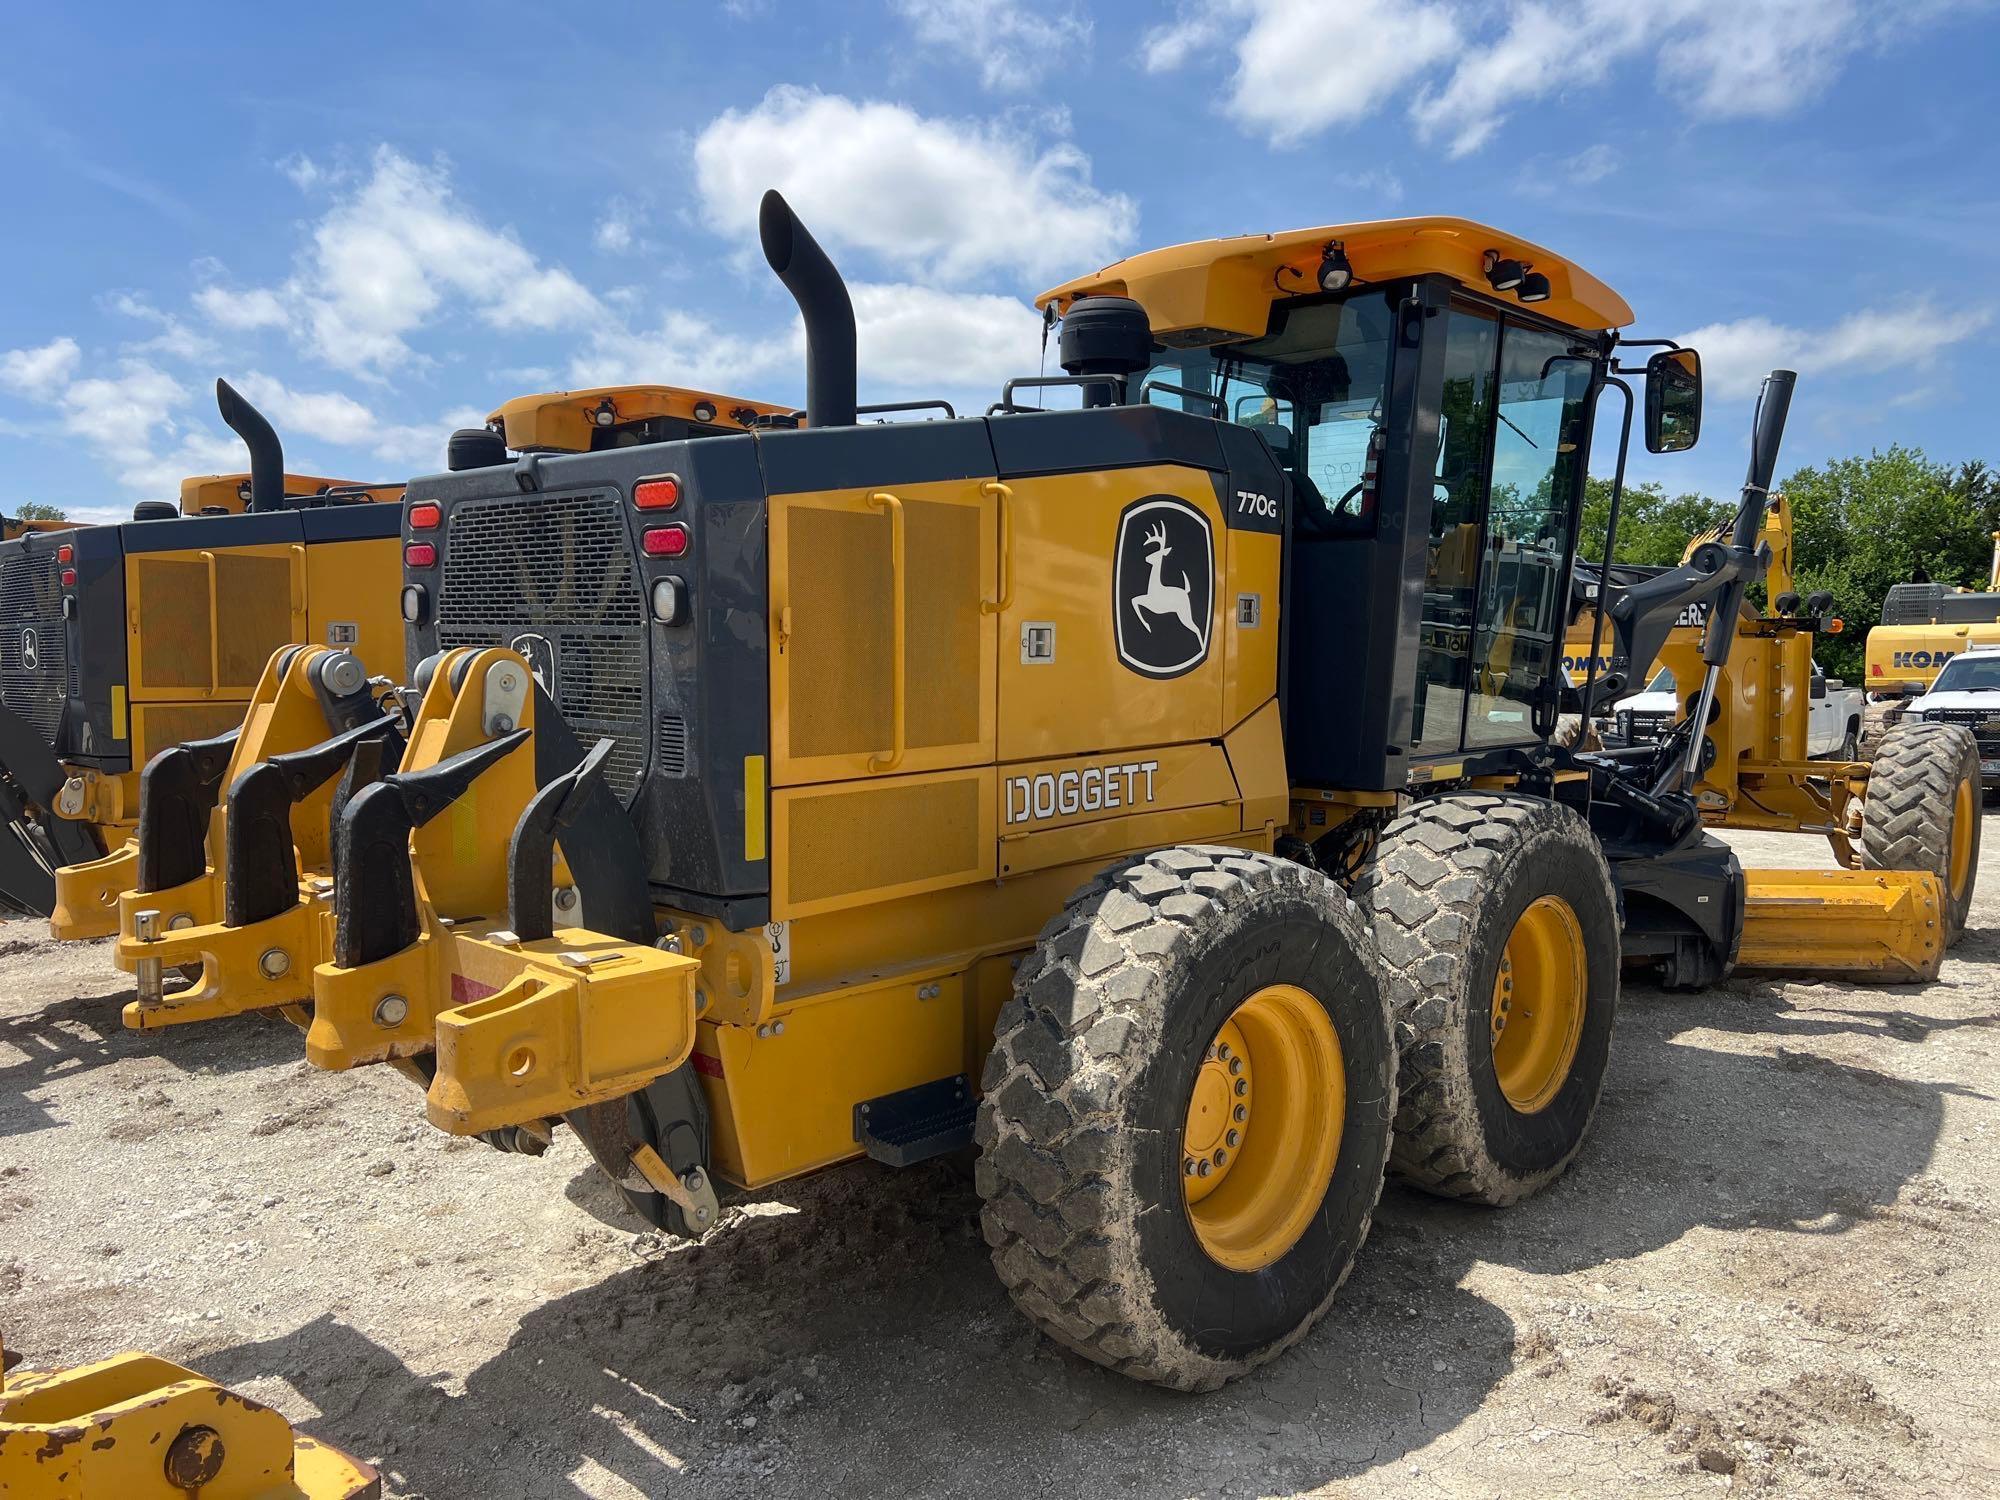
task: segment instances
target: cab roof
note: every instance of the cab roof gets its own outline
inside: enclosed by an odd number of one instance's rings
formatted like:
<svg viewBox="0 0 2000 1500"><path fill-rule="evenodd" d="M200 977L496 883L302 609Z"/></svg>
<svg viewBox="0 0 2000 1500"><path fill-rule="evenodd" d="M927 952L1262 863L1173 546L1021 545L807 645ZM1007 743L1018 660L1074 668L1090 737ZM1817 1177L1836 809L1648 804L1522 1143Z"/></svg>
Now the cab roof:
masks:
<svg viewBox="0 0 2000 1500"><path fill-rule="evenodd" d="M1552 296L1529 307L1538 315L1585 332L1625 327L1634 319L1629 305L1609 287L1573 263L1536 244L1463 218L1419 217L1297 229L1283 232L1197 241L1133 255L1040 294L1036 306L1062 313L1080 295L1122 295L1135 299L1146 309L1154 334L1170 345L1195 346L1262 336L1268 329L1271 304L1284 298L1318 292L1317 269L1329 242L1343 245L1358 285L1440 273L1489 298L1508 299L1488 285L1482 261L1491 250L1549 278Z"/></svg>
<svg viewBox="0 0 2000 1500"><path fill-rule="evenodd" d="M747 427L755 416L790 415L792 408L688 388L654 385L631 385L525 395L506 402L488 417L487 425L502 433L510 450L547 449L571 452L588 452L598 412L608 403L614 426L663 416L712 425ZM713 407L712 415L697 417L694 410L699 404Z"/></svg>
<svg viewBox="0 0 2000 1500"><path fill-rule="evenodd" d="M236 513L248 509L248 488L251 477L247 472L187 477L181 481L179 501L183 514L196 515L209 508L220 508ZM371 484L356 480L288 473L284 477L284 494L290 498L310 497L334 489L365 491L371 501L401 500L404 486Z"/></svg>

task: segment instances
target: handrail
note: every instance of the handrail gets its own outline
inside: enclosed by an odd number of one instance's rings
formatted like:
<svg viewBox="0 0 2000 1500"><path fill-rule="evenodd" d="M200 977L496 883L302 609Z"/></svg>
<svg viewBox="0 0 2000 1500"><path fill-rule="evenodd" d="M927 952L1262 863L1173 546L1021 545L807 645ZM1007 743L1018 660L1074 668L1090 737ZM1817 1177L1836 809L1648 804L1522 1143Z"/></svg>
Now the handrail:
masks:
<svg viewBox="0 0 2000 1500"><path fill-rule="evenodd" d="M981 613L990 615L1004 612L1012 603L1011 555L1012 535L1011 503L1013 494L1010 486L996 480L983 483L981 492L995 497L998 507L1000 530L1000 553L998 561L999 596L992 601L981 600Z"/></svg>
<svg viewBox="0 0 2000 1500"><path fill-rule="evenodd" d="M904 506L899 498L886 492L873 492L868 497L869 505L886 508L891 526L892 680L892 745L887 755L870 755L867 769L876 772L894 770L905 756L907 732L906 720L907 632L905 589L906 563L906 538Z"/></svg>
<svg viewBox="0 0 2000 1500"><path fill-rule="evenodd" d="M209 652L210 678L206 696L212 697L220 690L220 640L223 626L220 613L218 563L215 552L203 550L198 553L206 564L209 623Z"/></svg>

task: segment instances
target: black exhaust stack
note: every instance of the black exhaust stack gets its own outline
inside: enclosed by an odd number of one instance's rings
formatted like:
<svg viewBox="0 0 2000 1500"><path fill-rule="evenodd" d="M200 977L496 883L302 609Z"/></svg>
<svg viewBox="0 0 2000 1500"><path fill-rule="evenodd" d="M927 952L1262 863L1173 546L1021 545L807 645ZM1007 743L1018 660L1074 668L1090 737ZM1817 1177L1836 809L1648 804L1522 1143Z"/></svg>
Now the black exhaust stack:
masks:
<svg viewBox="0 0 2000 1500"><path fill-rule="evenodd" d="M855 322L850 297L837 269L776 190L769 190L762 199L759 216L760 240L768 263L798 303L805 325L807 345L807 425L814 428L854 425L857 419Z"/></svg>
<svg viewBox="0 0 2000 1500"><path fill-rule="evenodd" d="M248 509L253 512L282 510L284 495L284 460L281 442L268 420L225 380L217 379L216 386L218 407L223 420L244 442L249 451L251 468L251 495Z"/></svg>

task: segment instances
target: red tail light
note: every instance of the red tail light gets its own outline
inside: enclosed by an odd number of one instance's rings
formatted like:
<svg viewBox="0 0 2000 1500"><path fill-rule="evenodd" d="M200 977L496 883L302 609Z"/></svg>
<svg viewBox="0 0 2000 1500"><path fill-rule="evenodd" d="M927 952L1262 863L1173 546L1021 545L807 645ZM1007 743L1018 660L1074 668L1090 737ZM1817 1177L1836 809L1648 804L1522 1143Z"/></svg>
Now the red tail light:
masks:
<svg viewBox="0 0 2000 1500"><path fill-rule="evenodd" d="M647 530L643 533L642 544L645 554L652 557L679 558L686 554L690 545L690 535L685 525L677 524Z"/></svg>
<svg viewBox="0 0 2000 1500"><path fill-rule="evenodd" d="M440 526L442 517L442 507L435 503L420 503L410 507L407 513L408 526L413 530L434 530Z"/></svg>
<svg viewBox="0 0 2000 1500"><path fill-rule="evenodd" d="M70 544L59 544L57 552L57 560L59 564L70 564L74 559L74 547Z"/></svg>
<svg viewBox="0 0 2000 1500"><path fill-rule="evenodd" d="M61 585L67 587L74 586L77 580L77 571L73 568L63 568L60 574Z"/></svg>
<svg viewBox="0 0 2000 1500"><path fill-rule="evenodd" d="M437 559L437 549L432 543L408 543L404 550L404 559L406 566L414 568L428 568L436 565Z"/></svg>
<svg viewBox="0 0 2000 1500"><path fill-rule="evenodd" d="M633 496L635 507L644 510L669 510L676 507L680 500L680 482L674 474L640 481L634 488Z"/></svg>

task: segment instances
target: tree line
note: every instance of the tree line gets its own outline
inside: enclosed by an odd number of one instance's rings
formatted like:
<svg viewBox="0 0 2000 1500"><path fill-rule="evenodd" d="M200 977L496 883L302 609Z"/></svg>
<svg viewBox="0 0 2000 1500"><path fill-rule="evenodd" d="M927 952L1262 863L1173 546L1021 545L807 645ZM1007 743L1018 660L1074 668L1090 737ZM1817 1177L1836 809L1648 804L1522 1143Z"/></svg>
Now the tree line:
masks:
<svg viewBox="0 0 2000 1500"><path fill-rule="evenodd" d="M1919 447L1900 445L1795 471L1778 486L1793 506L1795 587L1802 597L1820 589L1832 593L1844 632L1820 638L1815 655L1829 674L1862 685L1865 635L1879 620L1889 586L1922 578L1948 585L1987 588L1995 531L2000 529L2000 476L1978 459L1955 465L1930 460ZM1614 561L1662 565L1678 563L1691 536L1732 514L1736 504L1693 493L1671 495L1656 481L1625 488ZM1587 479L1579 550L1589 561L1601 560L1611 497L1610 481L1593 476Z"/></svg>

